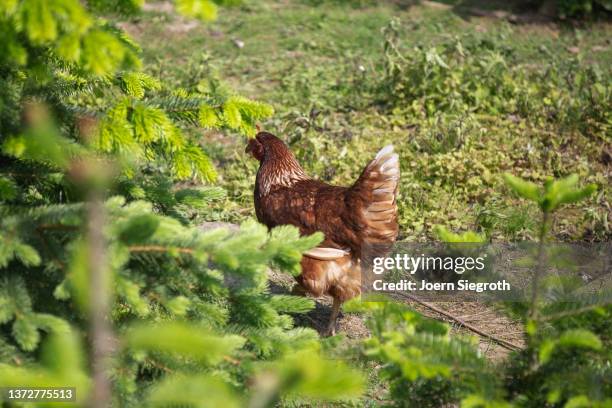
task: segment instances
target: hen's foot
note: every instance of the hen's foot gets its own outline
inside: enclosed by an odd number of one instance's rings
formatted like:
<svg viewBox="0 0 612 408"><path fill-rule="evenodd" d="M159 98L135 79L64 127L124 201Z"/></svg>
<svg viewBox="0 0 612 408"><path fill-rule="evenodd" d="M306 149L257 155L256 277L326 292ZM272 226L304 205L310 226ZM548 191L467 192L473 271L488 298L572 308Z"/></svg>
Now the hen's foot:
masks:
<svg viewBox="0 0 612 408"><path fill-rule="evenodd" d="M333 301L332 309L328 326L325 332L324 331L324 336L334 336L336 333L336 329L337 319L340 312L341 304L342 304L339 300L335 299Z"/></svg>
<svg viewBox="0 0 612 408"><path fill-rule="evenodd" d="M292 288L291 293L291 295L296 296L306 296L308 295L306 291L303 287L296 283Z"/></svg>
<svg viewBox="0 0 612 408"><path fill-rule="evenodd" d="M323 335L324 337L328 337L335 336L336 334L336 325L335 323L332 325L328 326L328 328L324 331Z"/></svg>

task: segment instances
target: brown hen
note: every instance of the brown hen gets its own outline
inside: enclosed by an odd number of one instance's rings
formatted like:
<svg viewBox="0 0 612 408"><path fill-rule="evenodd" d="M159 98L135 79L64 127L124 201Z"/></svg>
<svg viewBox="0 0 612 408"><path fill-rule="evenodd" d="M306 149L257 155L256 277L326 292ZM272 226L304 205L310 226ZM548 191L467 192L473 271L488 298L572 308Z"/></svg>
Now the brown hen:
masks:
<svg viewBox="0 0 612 408"><path fill-rule="evenodd" d="M326 334L335 335L336 320L342 303L361 294L361 275L360 260L364 248L374 248L384 252L397 238L398 230L396 201L399 177L399 160L391 145L384 147L366 167L355 183L349 187L334 186L309 178L283 141L268 132L259 132L255 138L250 140L246 150L260 162L254 192L255 209L258 220L270 228L281 225L293 225L299 228L301 235L308 235L320 230L326 238L319 247L305 253L301 261L302 273L296 280L305 291L316 297L329 294L333 299L332 312Z"/></svg>

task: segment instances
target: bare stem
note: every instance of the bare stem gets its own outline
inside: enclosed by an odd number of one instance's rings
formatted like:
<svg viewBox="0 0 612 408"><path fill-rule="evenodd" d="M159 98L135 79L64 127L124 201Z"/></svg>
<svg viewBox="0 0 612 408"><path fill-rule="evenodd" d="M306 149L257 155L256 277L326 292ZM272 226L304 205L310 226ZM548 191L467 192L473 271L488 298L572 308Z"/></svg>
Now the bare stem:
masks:
<svg viewBox="0 0 612 408"><path fill-rule="evenodd" d="M172 247L158 245L133 245L128 248L130 252L163 252L165 253L170 252L174 252L184 254L192 254L196 251L190 248Z"/></svg>
<svg viewBox="0 0 612 408"><path fill-rule="evenodd" d="M111 385L107 375L108 361L112 348L112 333L109 320L109 274L106 249L106 244L103 233L103 229L105 221L105 210L100 197L93 192L88 203L87 214L88 219L87 236L89 259L90 283L90 299L92 355L93 387L91 407L96 408L105 408L110 405L111 395Z"/></svg>
<svg viewBox="0 0 612 408"><path fill-rule="evenodd" d="M537 305L539 292L539 282L545 262L545 243L548 226L549 216L549 212L544 211L539 234L539 241L536 267L535 267L532 279L532 288L530 312L529 317L534 320L537 320L538 316L538 309Z"/></svg>

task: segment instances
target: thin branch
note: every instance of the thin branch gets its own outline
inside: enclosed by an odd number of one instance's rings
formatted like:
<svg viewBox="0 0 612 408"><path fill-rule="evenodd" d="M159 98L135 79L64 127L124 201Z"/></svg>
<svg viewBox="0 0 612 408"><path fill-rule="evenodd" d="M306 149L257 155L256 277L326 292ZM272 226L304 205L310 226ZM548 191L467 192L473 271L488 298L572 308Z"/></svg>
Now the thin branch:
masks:
<svg viewBox="0 0 612 408"><path fill-rule="evenodd" d="M88 221L87 236L89 259L91 308L90 310L91 320L92 361L93 379L93 388L91 404L92 408L106 408L110 406L111 396L111 385L108 376L108 359L112 351L113 336L109 321L110 317L109 274L106 243L103 231L105 223L105 208L99 196L92 192L88 207L87 215Z"/></svg>
<svg viewBox="0 0 612 408"><path fill-rule="evenodd" d="M190 248L172 247L168 247L160 245L135 245L133 246L129 246L128 248L130 252L161 252L165 253L170 252L176 252L184 254L192 254L196 251Z"/></svg>
<svg viewBox="0 0 612 408"><path fill-rule="evenodd" d="M422 301L413 295L401 293L397 293L397 295L405 297L442 315L458 323L467 329L493 341L506 349L513 351L522 350L521 346L506 340L500 338L492 334L486 332L468 323L462 319L444 310L439 308L428 302Z"/></svg>
<svg viewBox="0 0 612 408"><path fill-rule="evenodd" d="M545 241L549 216L549 212L545 211L543 213L542 223L540 228L538 248L537 263L532 276L532 285L531 304L529 313L529 317L535 321L537 321L539 312L538 307L539 285L540 276L541 276L545 260Z"/></svg>
<svg viewBox="0 0 612 408"><path fill-rule="evenodd" d="M481 318L482 316L483 315L491 313L491 310L486 309L477 313L468 315L464 315L457 317L461 319L466 319L466 321L471 321L475 320L476 317Z"/></svg>
<svg viewBox="0 0 612 408"><path fill-rule="evenodd" d="M61 224L41 224L35 228L38 230L58 230L71 231L75 231L80 229L80 227L76 226L67 225Z"/></svg>
<svg viewBox="0 0 612 408"><path fill-rule="evenodd" d="M50 248L46 238L40 229L36 228L36 233L40 240L44 251L49 254L49 255L54 263L61 269L65 269L66 266L65 263L60 260Z"/></svg>
<svg viewBox="0 0 612 408"><path fill-rule="evenodd" d="M576 315L590 311L598 307L606 306L612 304L612 300L607 302L600 303L598 304L588 305L577 309L565 311L548 315L542 316L540 320L545 322L555 320L566 317Z"/></svg>

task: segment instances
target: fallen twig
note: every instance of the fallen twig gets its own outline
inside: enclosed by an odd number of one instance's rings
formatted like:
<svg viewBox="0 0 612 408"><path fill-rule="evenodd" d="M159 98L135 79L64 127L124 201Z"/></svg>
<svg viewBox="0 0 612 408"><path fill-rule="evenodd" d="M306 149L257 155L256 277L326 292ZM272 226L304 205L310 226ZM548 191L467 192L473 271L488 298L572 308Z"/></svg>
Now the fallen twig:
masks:
<svg viewBox="0 0 612 408"><path fill-rule="evenodd" d="M493 341L503 347L512 351L520 350L523 348L516 344L498 337L492 334L486 332L468 323L464 320L451 314L451 313L439 308L428 302L418 299L416 296L407 294L397 293L400 296L407 298L440 314L458 323L465 328Z"/></svg>
<svg viewBox="0 0 612 408"><path fill-rule="evenodd" d="M465 321L470 321L474 320L475 317L477 317L481 318L483 314L484 315L492 312L490 311L492 310L484 310L477 313L467 315L463 315L458 317L460 319L465 319Z"/></svg>

